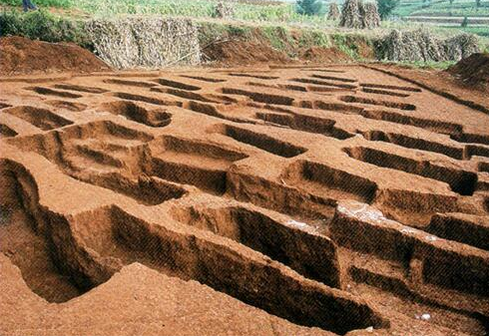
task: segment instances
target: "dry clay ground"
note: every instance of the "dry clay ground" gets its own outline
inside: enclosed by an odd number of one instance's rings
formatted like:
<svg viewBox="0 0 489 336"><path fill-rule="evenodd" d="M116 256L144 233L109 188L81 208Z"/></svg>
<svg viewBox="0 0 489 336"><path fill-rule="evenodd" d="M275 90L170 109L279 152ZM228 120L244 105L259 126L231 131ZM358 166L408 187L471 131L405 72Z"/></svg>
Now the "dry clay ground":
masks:
<svg viewBox="0 0 489 336"><path fill-rule="evenodd" d="M96 74L55 80L20 80L1 83L1 159L0 286L1 334L6 335L174 335L178 334L315 335L485 335L489 327L489 115L478 106L470 107L368 66L343 66L258 69L197 70L181 72Z"/></svg>

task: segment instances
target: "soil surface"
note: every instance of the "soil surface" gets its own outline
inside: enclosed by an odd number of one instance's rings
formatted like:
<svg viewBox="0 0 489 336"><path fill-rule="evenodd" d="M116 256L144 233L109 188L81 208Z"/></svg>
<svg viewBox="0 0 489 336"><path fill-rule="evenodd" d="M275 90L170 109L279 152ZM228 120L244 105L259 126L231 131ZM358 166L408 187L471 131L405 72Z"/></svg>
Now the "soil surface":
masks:
<svg viewBox="0 0 489 336"><path fill-rule="evenodd" d="M216 42L203 49L203 61L212 64L213 62L217 66L242 66L260 63L281 63L283 64L289 62L290 60L286 53L274 49L268 44L257 42L252 42L237 40L230 40L228 41Z"/></svg>
<svg viewBox="0 0 489 336"><path fill-rule="evenodd" d="M351 59L348 55L341 51L336 48L312 47L302 50L300 53L300 59L307 62L320 63L338 63L351 61Z"/></svg>
<svg viewBox="0 0 489 336"><path fill-rule="evenodd" d="M454 83L437 76L439 87L417 73L376 65L280 66L102 74L38 80L15 78L0 84L0 182L0 268L0 311L0 334L7 335L217 335L221 334L246 335L487 335L489 321L489 112L469 94L462 96Z"/></svg>
<svg viewBox="0 0 489 336"><path fill-rule="evenodd" d="M31 40L26 38L15 36L9 37L0 37L0 44L1 55L0 60L0 72L2 76L6 76L24 74L32 74L62 72L67 72L82 73L104 71L110 71L110 67L87 50L71 43L51 43Z"/></svg>

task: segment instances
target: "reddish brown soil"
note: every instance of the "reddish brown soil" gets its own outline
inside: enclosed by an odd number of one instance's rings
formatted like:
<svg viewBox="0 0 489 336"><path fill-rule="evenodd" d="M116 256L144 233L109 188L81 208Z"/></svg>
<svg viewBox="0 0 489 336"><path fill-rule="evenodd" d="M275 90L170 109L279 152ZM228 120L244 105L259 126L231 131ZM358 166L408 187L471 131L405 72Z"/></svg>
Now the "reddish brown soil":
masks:
<svg viewBox="0 0 489 336"><path fill-rule="evenodd" d="M465 85L474 87L478 87L489 92L489 54L485 53L481 53L477 54L474 54L467 58L460 61L455 65L451 67L448 71L451 74Z"/></svg>
<svg viewBox="0 0 489 336"><path fill-rule="evenodd" d="M305 64L345 63L352 61L352 58L338 49L333 47L329 48L315 46L298 50L296 47L289 45L284 47L284 51L277 50L272 47L269 40L262 36L260 32L257 30L252 33L254 37L253 41L245 41L237 39L214 43L206 46L203 52L203 59L206 65L214 67L226 67L247 66L261 64L266 65ZM363 58L368 59L373 59L372 48L361 42L356 44L358 48L359 55ZM299 35L293 38L300 39Z"/></svg>
<svg viewBox="0 0 489 336"><path fill-rule="evenodd" d="M283 52L275 50L268 44L256 42L251 42L236 40L231 40L229 41L213 43L203 50L204 61L220 66L242 66L260 63L285 63L290 62L289 57Z"/></svg>
<svg viewBox="0 0 489 336"><path fill-rule="evenodd" d="M457 96L454 84L437 77L442 85L438 93L410 71L400 74L396 68L354 65L303 66L267 68L216 69L81 76L41 82L11 78L7 85L0 85L0 148L0 242L0 312L0 334L11 335L214 335L218 334L249 335L487 335L489 323L489 114L469 96Z"/></svg>
<svg viewBox="0 0 489 336"><path fill-rule="evenodd" d="M0 72L3 76L8 75L31 74L63 72L85 73L103 71L109 71L110 67L90 52L74 44L68 43L49 43L40 41L36 41L16 36L10 37L0 37L0 44L1 53L0 62Z"/></svg>
<svg viewBox="0 0 489 336"><path fill-rule="evenodd" d="M348 55L341 51L335 48L313 47L301 51L300 56L301 60L310 62L315 63L339 63L344 62L351 61L351 59Z"/></svg>
<svg viewBox="0 0 489 336"><path fill-rule="evenodd" d="M409 67L393 65L380 65L376 64L374 67L399 78L421 86L429 91L434 92L451 99L455 101L462 101L466 104L471 105L479 110L489 113L489 101L487 97L489 89L478 86L469 86L465 85L459 80L453 76L448 71L444 71L429 69L414 69Z"/></svg>

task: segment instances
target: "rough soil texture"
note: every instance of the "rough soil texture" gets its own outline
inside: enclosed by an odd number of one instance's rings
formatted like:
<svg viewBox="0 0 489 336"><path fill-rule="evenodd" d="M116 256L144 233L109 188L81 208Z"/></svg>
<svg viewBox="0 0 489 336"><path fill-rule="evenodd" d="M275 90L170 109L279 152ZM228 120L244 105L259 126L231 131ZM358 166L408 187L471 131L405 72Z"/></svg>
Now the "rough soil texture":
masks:
<svg viewBox="0 0 489 336"><path fill-rule="evenodd" d="M304 61L316 63L338 63L351 61L351 59L348 55L341 51L336 48L329 48L319 47L311 47L300 51L300 60Z"/></svg>
<svg viewBox="0 0 489 336"><path fill-rule="evenodd" d="M290 61L290 60L286 53L274 49L268 44L257 42L249 42L237 40L231 40L227 41L214 43L206 47L202 52L203 61L212 63L213 62L217 63L217 66L239 66L250 65L258 63L280 63L284 64Z"/></svg>
<svg viewBox="0 0 489 336"><path fill-rule="evenodd" d="M2 76L10 75L64 72L84 73L102 71L109 71L110 67L87 50L71 43L51 43L32 40L16 36L10 37L0 37L0 44L1 55L0 60L0 72Z"/></svg>
<svg viewBox="0 0 489 336"><path fill-rule="evenodd" d="M460 103L465 104L485 113L489 113L489 101L487 98L489 88L476 87L464 85L461 81L452 75L447 71L443 71L431 69L414 69L409 67L390 64L386 65L376 64L375 66L378 70L417 85L429 91L433 92Z"/></svg>
<svg viewBox="0 0 489 336"><path fill-rule="evenodd" d="M1 335L167 335L259 334L264 335L487 335L489 322L489 114L466 98L432 91L429 86L386 67L346 65L318 66L199 70L92 75L40 82L10 79L8 85L1 85L0 224Z"/></svg>
<svg viewBox="0 0 489 336"><path fill-rule="evenodd" d="M478 87L486 91L489 91L489 54L485 53L477 53L479 54L474 54L460 61L449 69L448 68L448 72L452 74L456 78L461 81L461 83L465 85L474 87Z"/></svg>
<svg viewBox="0 0 489 336"><path fill-rule="evenodd" d="M216 67L228 67L247 66L261 64L267 65L272 64L276 65L297 64L347 63L352 61L352 58L345 53L334 47L329 48L316 46L298 50L290 51L298 54L294 57L289 56L286 52L277 50L270 46L268 41L251 41L231 40L232 41L220 42L207 46L202 52L203 60L207 66ZM371 47L367 46L363 43L358 43L359 55L363 58L373 59L374 55Z"/></svg>

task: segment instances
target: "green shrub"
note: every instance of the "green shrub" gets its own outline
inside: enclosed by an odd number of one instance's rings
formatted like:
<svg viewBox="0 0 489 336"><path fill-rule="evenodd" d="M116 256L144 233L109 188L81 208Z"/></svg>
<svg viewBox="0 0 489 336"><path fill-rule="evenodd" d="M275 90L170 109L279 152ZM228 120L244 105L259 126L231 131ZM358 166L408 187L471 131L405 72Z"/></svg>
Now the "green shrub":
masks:
<svg viewBox="0 0 489 336"><path fill-rule="evenodd" d="M401 0L377 0L377 2L378 10L382 20L384 20L389 17L394 10L399 4Z"/></svg>
<svg viewBox="0 0 489 336"><path fill-rule="evenodd" d="M78 21L67 19L57 17L43 10L39 10L26 13L21 13L17 11L5 11L0 14L0 31L2 36L13 35L50 42L72 42L85 47L90 47L83 23Z"/></svg>
<svg viewBox="0 0 489 336"><path fill-rule="evenodd" d="M42 7L52 7L65 8L69 8L75 5L72 0L33 0L32 2L36 5ZM11 6L20 6L22 5L22 1L20 0L0 0L0 4Z"/></svg>
<svg viewBox="0 0 489 336"><path fill-rule="evenodd" d="M298 41L299 47L303 48L307 48L312 46L329 47L331 46L331 42L328 34L323 31L315 30L301 30L301 34Z"/></svg>
<svg viewBox="0 0 489 336"><path fill-rule="evenodd" d="M359 52L357 44L354 38L354 37L343 34L333 34L332 37L333 42L336 47L343 52L349 56L353 59L358 59L359 57Z"/></svg>
<svg viewBox="0 0 489 336"><path fill-rule="evenodd" d="M317 15L321 12L322 6L323 5L322 1L316 0L297 0L296 4L297 12L302 15L307 15L311 16L313 15Z"/></svg>

